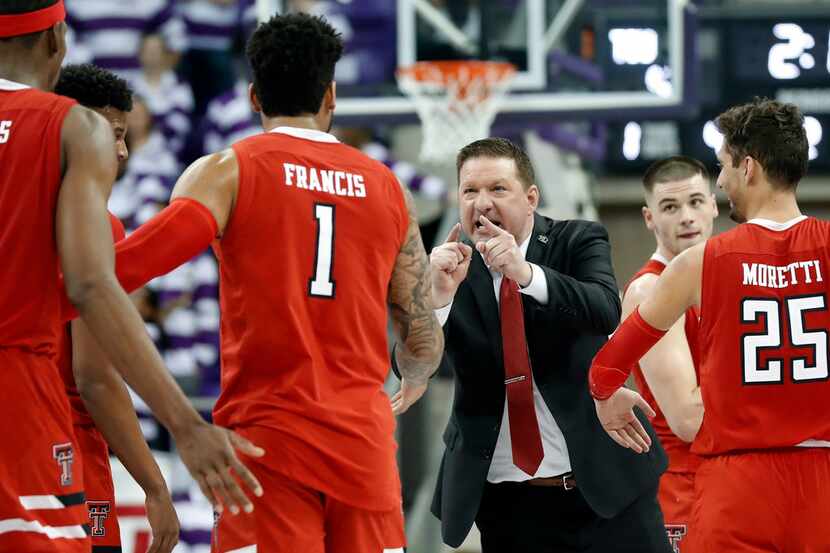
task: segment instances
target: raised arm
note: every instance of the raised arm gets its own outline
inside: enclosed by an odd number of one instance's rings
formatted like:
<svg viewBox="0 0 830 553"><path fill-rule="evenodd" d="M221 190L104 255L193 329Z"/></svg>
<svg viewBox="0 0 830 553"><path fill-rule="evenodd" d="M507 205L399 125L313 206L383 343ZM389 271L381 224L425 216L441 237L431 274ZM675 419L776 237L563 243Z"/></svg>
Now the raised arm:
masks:
<svg viewBox="0 0 830 553"><path fill-rule="evenodd" d="M409 219L405 238L394 267L389 290L391 318L398 342L395 350L397 365L402 377L401 391L392 398L393 410L396 414L403 412L423 395L430 377L439 366L444 344L443 332L434 314L431 287L430 264L422 242L413 201L409 191L402 187Z"/></svg>
<svg viewBox="0 0 830 553"><path fill-rule="evenodd" d="M689 307L699 303L704 249L705 242L687 250L675 258L657 280L651 295L633 311L594 358L589 375L591 392L595 399L598 418L611 437L621 445L639 452L647 451L650 444L650 438L633 413L633 407L637 406L652 417L654 413L638 393L622 388L634 365L658 342Z"/></svg>
<svg viewBox="0 0 830 553"><path fill-rule="evenodd" d="M684 441L691 442L697 433L703 418L703 404L692 357L685 331L685 315L683 315L654 346L641 359L639 363L644 377L672 432ZM635 281L629 286L622 303L623 317L627 317L639 304L645 301L652 293L658 277L652 274L646 274Z"/></svg>
<svg viewBox="0 0 830 553"><path fill-rule="evenodd" d="M115 247L116 275L121 286L129 293L141 287L154 278L166 274L204 251L218 235L222 233L230 215L237 190L238 167L233 151L228 150L201 158L192 164L179 179L173 191L171 203ZM62 307L63 321L69 321L77 317L79 313L65 296Z"/></svg>
<svg viewBox="0 0 830 553"><path fill-rule="evenodd" d="M58 247L68 296L102 349L128 383L147 403L160 422L168 428L175 438L184 462L210 499L216 503L218 498L233 510L239 505L252 508L231 472L244 479L251 490L261 491L258 483L236 457L232 444L240 444L241 438L204 422L167 372L158 353L146 333L142 321L114 274L113 249L106 205L116 171L112 131L105 119L86 108L74 107L66 118L62 133L62 142L65 171L58 200L56 227ZM248 444L253 455L260 451Z"/></svg>
<svg viewBox="0 0 830 553"><path fill-rule="evenodd" d="M77 320L72 323L73 370L78 390L89 413L110 447L145 493L145 503L153 537L152 551L160 553L170 553L178 541L179 533L179 523L168 488L143 436L127 389L122 379L98 346L83 321Z"/></svg>

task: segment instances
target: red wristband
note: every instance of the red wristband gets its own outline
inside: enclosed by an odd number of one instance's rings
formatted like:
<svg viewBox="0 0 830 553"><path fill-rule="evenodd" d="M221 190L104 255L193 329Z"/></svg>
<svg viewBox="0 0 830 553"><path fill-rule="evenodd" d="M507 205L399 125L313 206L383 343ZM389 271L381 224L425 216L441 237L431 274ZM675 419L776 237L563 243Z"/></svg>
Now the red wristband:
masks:
<svg viewBox="0 0 830 553"><path fill-rule="evenodd" d="M602 347L593 360L589 373L589 382L591 395L596 399L605 400L623 385L630 374L634 365L665 335L667 331L655 328L642 318L638 307L618 328L609 341Z"/></svg>
<svg viewBox="0 0 830 553"><path fill-rule="evenodd" d="M115 246L116 275L122 287L129 293L141 287L154 278L166 274L206 250L218 233L218 226L211 211L198 201L188 198L181 198L175 200L168 206ZM62 308L64 322L77 318L78 313L65 296Z"/></svg>

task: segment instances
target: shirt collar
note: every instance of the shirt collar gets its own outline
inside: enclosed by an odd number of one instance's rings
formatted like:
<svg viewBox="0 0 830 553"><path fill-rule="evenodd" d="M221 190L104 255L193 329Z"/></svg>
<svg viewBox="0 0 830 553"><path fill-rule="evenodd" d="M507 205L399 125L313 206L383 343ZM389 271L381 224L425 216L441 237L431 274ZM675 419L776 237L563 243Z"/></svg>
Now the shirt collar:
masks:
<svg viewBox="0 0 830 553"><path fill-rule="evenodd" d="M332 143L339 143L338 139L334 136L325 132L313 129L301 128L285 126L281 126L273 129L269 132L284 134L299 138L317 142Z"/></svg>
<svg viewBox="0 0 830 553"><path fill-rule="evenodd" d="M794 226L807 218L805 214L784 222L778 222L766 219L759 218L751 219L746 223L758 225L773 231L784 231Z"/></svg>
<svg viewBox="0 0 830 553"><path fill-rule="evenodd" d="M657 261L667 266L669 264L669 260L664 256L657 251L655 251L649 259Z"/></svg>
<svg viewBox="0 0 830 553"><path fill-rule="evenodd" d="M14 91L27 89L31 88L30 86L5 79L0 78L0 90L10 91Z"/></svg>

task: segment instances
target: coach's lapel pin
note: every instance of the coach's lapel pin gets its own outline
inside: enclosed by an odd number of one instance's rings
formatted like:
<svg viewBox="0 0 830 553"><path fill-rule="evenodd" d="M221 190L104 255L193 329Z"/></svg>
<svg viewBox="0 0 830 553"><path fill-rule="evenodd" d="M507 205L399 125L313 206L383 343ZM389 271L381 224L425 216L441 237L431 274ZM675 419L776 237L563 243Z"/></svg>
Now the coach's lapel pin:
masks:
<svg viewBox="0 0 830 553"><path fill-rule="evenodd" d="M541 234L537 236L537 238L541 243L546 244L548 243L548 237L545 235L544 235Z"/></svg>

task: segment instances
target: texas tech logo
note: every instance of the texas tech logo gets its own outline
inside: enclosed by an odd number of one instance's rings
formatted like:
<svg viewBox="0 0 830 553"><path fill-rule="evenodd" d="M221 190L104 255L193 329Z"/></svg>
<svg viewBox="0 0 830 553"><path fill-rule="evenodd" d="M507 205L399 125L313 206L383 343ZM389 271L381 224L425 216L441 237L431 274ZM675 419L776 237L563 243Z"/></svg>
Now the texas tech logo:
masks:
<svg viewBox="0 0 830 553"><path fill-rule="evenodd" d="M104 537L106 533L105 528L105 521L107 518L111 508L109 501L87 501L88 512L91 523L91 537Z"/></svg>
<svg viewBox="0 0 830 553"><path fill-rule="evenodd" d="M66 443L62 444L53 445L53 457L56 461L61 471L60 481L62 486L71 486L73 481L72 474L72 466L74 457L72 443Z"/></svg>
<svg viewBox="0 0 830 553"><path fill-rule="evenodd" d="M680 543L687 532L687 526L684 524L668 524L665 526L669 541L672 547L672 551L675 553L681 553Z"/></svg>

